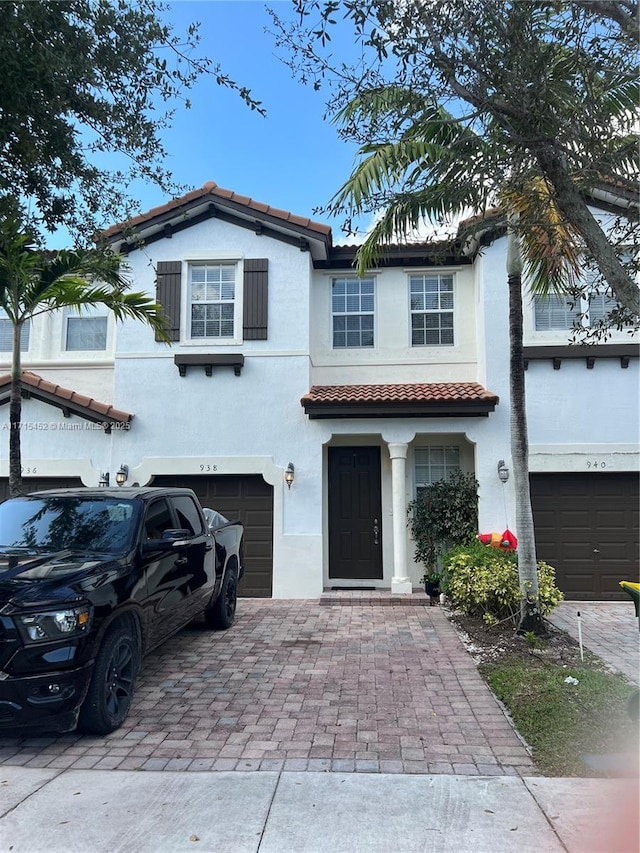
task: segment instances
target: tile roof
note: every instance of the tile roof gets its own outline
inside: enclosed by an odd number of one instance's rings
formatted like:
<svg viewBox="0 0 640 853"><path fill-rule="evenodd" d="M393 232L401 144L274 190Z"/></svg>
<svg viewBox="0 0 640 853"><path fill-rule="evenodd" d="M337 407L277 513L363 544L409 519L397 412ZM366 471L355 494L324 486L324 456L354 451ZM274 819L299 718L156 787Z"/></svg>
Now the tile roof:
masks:
<svg viewBox="0 0 640 853"><path fill-rule="evenodd" d="M450 416L488 414L499 403L499 398L479 384L468 383L434 383L312 386L309 392L301 398L301 404L311 417L339 417L343 416L364 417L369 415L397 417L408 416Z"/></svg>
<svg viewBox="0 0 640 853"><path fill-rule="evenodd" d="M228 202L237 207L243 208L256 214L273 218L313 233L325 239L331 235L331 227L308 218L296 215L288 211L276 208L248 197L220 187L215 182L209 181L199 188L132 218L125 223L119 223L103 231L101 237L111 239L122 233L125 229L138 227L152 220L209 198L213 201Z"/></svg>
<svg viewBox="0 0 640 853"><path fill-rule="evenodd" d="M21 384L23 392L57 407L97 423L104 422L106 430L113 424L129 424L134 415L116 408L110 404L101 402L92 398L49 381L30 371L25 370L21 371ZM3 397L5 403L11 383L11 374L0 375L0 398Z"/></svg>
<svg viewBox="0 0 640 853"><path fill-rule="evenodd" d="M400 384L312 386L308 394L303 397L303 401L324 402L356 402L360 403L389 402L406 402L475 401L479 400L497 403L498 398L478 383L430 383L426 384Z"/></svg>

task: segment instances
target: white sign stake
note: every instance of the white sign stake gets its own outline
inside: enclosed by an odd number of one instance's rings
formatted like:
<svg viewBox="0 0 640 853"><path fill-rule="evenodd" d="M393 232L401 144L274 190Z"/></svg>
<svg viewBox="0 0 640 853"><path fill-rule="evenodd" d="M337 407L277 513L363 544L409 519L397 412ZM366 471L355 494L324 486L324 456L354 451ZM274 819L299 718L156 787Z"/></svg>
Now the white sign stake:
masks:
<svg viewBox="0 0 640 853"><path fill-rule="evenodd" d="M584 662L583 648L582 637L581 616L580 611L577 611L578 635L580 651L581 661Z"/></svg>

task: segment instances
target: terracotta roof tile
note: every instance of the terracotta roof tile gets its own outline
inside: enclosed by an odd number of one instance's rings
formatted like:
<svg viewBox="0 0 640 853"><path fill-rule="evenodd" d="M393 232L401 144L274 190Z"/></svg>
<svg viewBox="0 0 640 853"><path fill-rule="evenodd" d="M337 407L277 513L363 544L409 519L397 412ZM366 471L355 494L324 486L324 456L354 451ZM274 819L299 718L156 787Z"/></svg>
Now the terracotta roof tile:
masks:
<svg viewBox="0 0 640 853"><path fill-rule="evenodd" d="M312 386L309 392L301 400L303 406L307 403L326 404L344 403L348 404L389 403L405 403L420 402L424 403L453 402L477 402L498 403L498 397L477 383L434 383L422 384L407 384Z"/></svg>
<svg viewBox="0 0 640 853"><path fill-rule="evenodd" d="M127 227L136 227L190 203L211 196L213 202L216 198L227 200L258 213L261 213L304 228L323 237L328 237L331 233L330 226L314 221L307 217L298 216L288 211L275 208L246 196L238 194L233 191L219 187L214 182L208 181L200 188L192 191L179 198L170 201L132 218L128 222L115 224L102 232L102 236L107 239L118 235Z"/></svg>
<svg viewBox="0 0 640 853"><path fill-rule="evenodd" d="M30 371L24 370L21 374L21 385L36 389L59 400L63 409L69 402L81 409L86 409L110 420L122 423L128 423L133 419L133 414L118 409L107 403L103 403L92 398L47 380L37 374ZM11 385L10 373L0 377L0 391Z"/></svg>

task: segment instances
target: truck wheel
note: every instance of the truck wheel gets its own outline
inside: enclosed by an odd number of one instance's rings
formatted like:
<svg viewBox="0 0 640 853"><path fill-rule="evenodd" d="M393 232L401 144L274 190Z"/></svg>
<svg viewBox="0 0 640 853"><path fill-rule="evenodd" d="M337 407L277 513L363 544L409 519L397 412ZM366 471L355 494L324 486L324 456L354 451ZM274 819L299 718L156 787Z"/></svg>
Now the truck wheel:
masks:
<svg viewBox="0 0 640 853"><path fill-rule="evenodd" d="M213 605L206 609L204 615L205 623L208 628L226 630L233 624L236 609L237 597L237 578L235 569L228 569L223 580L219 595Z"/></svg>
<svg viewBox="0 0 640 853"><path fill-rule="evenodd" d="M97 655L88 692L80 711L78 722L78 730L85 733L100 734L107 734L118 728L127 716L132 701L138 668L139 654L138 643L128 626L120 625L110 630L105 637Z"/></svg>

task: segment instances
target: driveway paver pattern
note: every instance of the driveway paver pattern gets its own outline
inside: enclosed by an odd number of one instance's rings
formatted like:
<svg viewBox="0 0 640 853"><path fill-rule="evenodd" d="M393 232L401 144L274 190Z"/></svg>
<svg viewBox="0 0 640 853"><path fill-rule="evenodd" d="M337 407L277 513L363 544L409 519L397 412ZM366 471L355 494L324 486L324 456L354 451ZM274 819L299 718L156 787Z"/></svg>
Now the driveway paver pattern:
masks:
<svg viewBox="0 0 640 853"><path fill-rule="evenodd" d="M212 633L196 622L146 658L129 718L119 730L103 738L76 734L0 738L0 763L64 769L294 771L314 771L529 776L537 774L529 754L439 606L382 606L376 602L342 606L338 598L332 603L307 600L240 600L235 624L228 632Z"/></svg>

